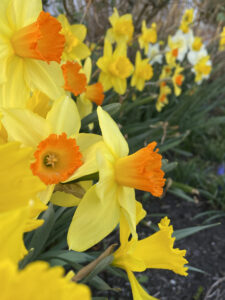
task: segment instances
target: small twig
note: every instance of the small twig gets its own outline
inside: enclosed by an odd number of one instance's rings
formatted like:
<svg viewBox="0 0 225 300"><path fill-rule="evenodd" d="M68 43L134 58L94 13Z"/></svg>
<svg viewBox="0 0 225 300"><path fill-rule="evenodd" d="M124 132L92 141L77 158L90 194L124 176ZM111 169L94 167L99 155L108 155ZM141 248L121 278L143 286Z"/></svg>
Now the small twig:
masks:
<svg viewBox="0 0 225 300"><path fill-rule="evenodd" d="M211 298L213 296L211 295L210 295L215 287L221 283L225 281L225 277L219 279L213 284L212 285L207 292L205 298L204 296L204 300L207 300Z"/></svg>
<svg viewBox="0 0 225 300"><path fill-rule="evenodd" d="M91 4L92 4L92 0L89 0L87 4L84 12L80 22L82 24L86 16Z"/></svg>

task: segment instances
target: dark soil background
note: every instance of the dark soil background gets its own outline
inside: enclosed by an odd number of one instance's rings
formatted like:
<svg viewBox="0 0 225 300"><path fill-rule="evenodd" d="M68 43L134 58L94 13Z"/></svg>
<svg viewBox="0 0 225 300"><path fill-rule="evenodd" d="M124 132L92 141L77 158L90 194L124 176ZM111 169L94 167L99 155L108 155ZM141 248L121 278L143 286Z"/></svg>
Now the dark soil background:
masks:
<svg viewBox="0 0 225 300"><path fill-rule="evenodd" d="M163 300L225 300L225 219L222 218L215 221L222 223L215 227L204 230L186 238L175 242L175 247L182 249L186 249L187 253L186 257L189 262L190 266L203 270L206 274L190 271L188 276L184 277L167 270L149 270L145 272L135 274L141 283L151 295ZM151 213L165 213L171 220L174 230L181 229L198 225L202 225L203 219L193 220L194 216L201 212L207 211L210 208L202 201L196 204L188 202L171 196L167 196L161 200L157 199L145 201L143 205L146 210ZM110 274L103 274L103 278L109 283L111 287L117 287L121 289L119 293L113 292L97 292L98 296L104 296L111 300L132 299L130 284L122 278L114 277ZM142 238L149 235L150 229L143 225L140 225L139 230ZM161 218L152 217L151 220L156 225ZM210 294L206 295L212 287ZM150 221L150 217L144 220Z"/></svg>

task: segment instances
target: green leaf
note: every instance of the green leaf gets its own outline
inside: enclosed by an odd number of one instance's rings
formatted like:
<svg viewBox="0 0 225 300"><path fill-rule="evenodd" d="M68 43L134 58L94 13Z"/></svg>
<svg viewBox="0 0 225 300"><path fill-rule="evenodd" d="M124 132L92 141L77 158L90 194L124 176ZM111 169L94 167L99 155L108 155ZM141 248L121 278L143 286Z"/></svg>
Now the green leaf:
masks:
<svg viewBox="0 0 225 300"><path fill-rule="evenodd" d="M101 107L106 111L112 116L116 114L120 109L121 108L121 104L119 103L112 103L114 104L109 104L105 106ZM93 112L84 118L83 119L81 122L81 126L82 128L87 126L89 124L93 122L97 121L98 117L97 116L97 111L95 111Z"/></svg>
<svg viewBox="0 0 225 300"><path fill-rule="evenodd" d="M187 265L188 269L188 271L191 271L200 273L204 274L208 274L208 273L198 268L190 266L191 265Z"/></svg>
<svg viewBox="0 0 225 300"><path fill-rule="evenodd" d="M206 225L196 226L183 229L177 230L174 231L173 236L177 239L175 240L180 240L196 233L206 229L214 227L220 225L220 223L213 223L215 224Z"/></svg>
<svg viewBox="0 0 225 300"><path fill-rule="evenodd" d="M69 264L69 262L73 263L74 262L79 263L83 263L88 262L93 260L93 256L89 255L86 253L79 252L66 250L57 250L55 251L50 251L46 252L38 257L41 260L47 260L47 261L53 258L58 259L66 260Z"/></svg>

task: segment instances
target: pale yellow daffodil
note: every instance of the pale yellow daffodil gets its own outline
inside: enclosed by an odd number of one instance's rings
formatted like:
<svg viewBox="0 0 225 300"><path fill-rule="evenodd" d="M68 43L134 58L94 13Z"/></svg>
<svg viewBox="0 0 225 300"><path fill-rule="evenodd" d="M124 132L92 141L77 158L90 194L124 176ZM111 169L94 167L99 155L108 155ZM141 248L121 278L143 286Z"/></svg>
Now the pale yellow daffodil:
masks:
<svg viewBox="0 0 225 300"><path fill-rule="evenodd" d="M154 44L157 42L157 38L156 23L152 23L150 28L147 28L145 19L144 21L143 19L142 24L142 34L139 36L138 41L141 49L144 49L144 53L147 55L149 47L149 44Z"/></svg>
<svg viewBox="0 0 225 300"><path fill-rule="evenodd" d="M0 32L0 61L1 65L0 78L0 106L5 107L25 107L27 99L30 97L30 90L37 89L42 91L52 99L57 99L63 95L63 76L59 64L64 46L65 42L64 36L60 34L61 26L57 19L42 11L42 0L36 0L32 1L28 0L11 0L13 1L2 0L0 6L0 17L1 21Z"/></svg>
<svg viewBox="0 0 225 300"><path fill-rule="evenodd" d="M135 277L134 272L142 272L149 268L154 269L164 269L171 270L176 273L185 276L187 275L187 267L183 267L188 261L184 258L186 251L173 248L175 238L172 237L173 231L173 227L169 226L170 220L166 217L159 222L159 231L146 238L139 240L132 238L129 240L130 231L126 219L123 214L121 214L120 225L120 242L121 244L119 248L113 255L114 256L113 265L126 271L131 285L133 297L134 300L157 300L148 294L141 286ZM144 217L146 213L142 208L141 204L137 202L136 205L136 223L138 224L140 220Z"/></svg>
<svg viewBox="0 0 225 300"><path fill-rule="evenodd" d="M56 183L61 182L74 180L80 177L97 172L97 168L95 151L101 138L100 136L92 134L79 133L81 123L75 102L70 97L64 97L55 102L45 118L38 115L27 109L23 109L15 108L3 109L3 123L7 131L10 140L20 141L23 145L32 147L34 155L36 159L31 165L33 173L41 178L41 180L47 184L46 190L39 195L41 199L45 204L49 201Z"/></svg>
<svg viewBox="0 0 225 300"><path fill-rule="evenodd" d="M81 24L78 24L70 25L65 15L61 14L62 15L59 15L57 19L58 19L62 26L62 28L61 32L65 37L65 47L63 51L62 58L63 61L66 61L81 60L89 56L91 53L87 46L83 43L87 33L87 30L85 26Z"/></svg>
<svg viewBox="0 0 225 300"><path fill-rule="evenodd" d="M135 86L137 90L141 91L143 90L145 85L145 81L149 80L152 78L153 74L153 69L151 65L149 63L149 59L143 59L142 61L141 54L138 50L137 54L136 52L135 68L131 81L131 86Z"/></svg>
<svg viewBox="0 0 225 300"><path fill-rule="evenodd" d="M124 94L126 90L127 86L127 78L132 74L133 70L133 66L130 61L127 57L127 53L126 44L122 43L118 44L114 52L113 51L111 43L105 38L104 49L104 55L98 59L97 64L101 71L99 78L99 82L103 84L104 91L108 91L109 89L113 87L115 91L119 94Z"/></svg>
<svg viewBox="0 0 225 300"><path fill-rule="evenodd" d="M106 39L107 39L112 43L116 42L119 43L128 43L132 40L134 29L133 23L132 20L132 15L130 14L126 14L121 16L120 17L116 8L114 8L114 12L109 19L110 22L112 26L112 28L108 29L106 35Z"/></svg>
<svg viewBox="0 0 225 300"><path fill-rule="evenodd" d="M151 192L155 196L161 196L165 179L163 178L164 173L161 169L161 156L154 149L157 143L153 142L144 148L131 155L128 155L129 151L128 145L121 133L117 125L108 114L99 106L97 110L100 126L105 146L98 149L97 154L97 160L99 172L99 182L89 189L80 203L75 213L68 232L68 240L69 248L78 251L83 251L89 248L101 240L113 230L119 222L121 211L125 215L133 236L136 237L136 219L135 188Z"/></svg>

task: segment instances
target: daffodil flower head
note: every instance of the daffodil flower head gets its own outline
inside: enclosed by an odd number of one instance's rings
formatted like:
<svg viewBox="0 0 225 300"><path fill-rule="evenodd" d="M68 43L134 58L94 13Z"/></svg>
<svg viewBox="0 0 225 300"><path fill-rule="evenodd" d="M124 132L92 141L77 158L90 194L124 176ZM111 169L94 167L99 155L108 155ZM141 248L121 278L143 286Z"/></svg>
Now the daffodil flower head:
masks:
<svg viewBox="0 0 225 300"><path fill-rule="evenodd" d="M136 53L135 68L131 81L131 86L136 86L137 90L141 91L143 90L145 85L145 81L149 80L152 78L153 74L153 69L151 65L149 63L149 59L144 59L142 60L140 52L139 51Z"/></svg>
<svg viewBox="0 0 225 300"><path fill-rule="evenodd" d="M185 34L189 32L190 28L189 27L190 25L193 21L194 16L194 12L193 8L191 9L187 9L182 17L182 19L181 23L180 28Z"/></svg>
<svg viewBox="0 0 225 300"><path fill-rule="evenodd" d="M157 43L153 45L151 44L149 44L149 48L148 50L147 57L148 57L151 64L152 65L157 62L157 63L161 64L162 62L163 56L160 52L160 45L161 44Z"/></svg>
<svg viewBox="0 0 225 300"><path fill-rule="evenodd" d="M113 51L111 43L106 39L105 40L104 49L104 53L103 57L99 58L96 64L101 70L99 78L99 82L103 84L104 91L106 91L113 87L116 92L120 94L124 94L126 90L127 84L126 79L132 74L133 70L133 66L130 61L127 57L127 52L126 45L123 43L118 44L114 52Z"/></svg>
<svg viewBox="0 0 225 300"><path fill-rule="evenodd" d="M110 18L109 19L110 22L112 26L112 28L108 29L106 35L106 39L110 40L111 43L117 42L118 43L128 43L132 40L134 29L133 23L132 20L132 15L130 14L126 14L120 17L116 8L114 8L114 12Z"/></svg>
<svg viewBox="0 0 225 300"><path fill-rule="evenodd" d="M195 51L199 51L201 48L203 44L202 45L202 41L201 37L195 37L193 42L192 45L192 49Z"/></svg>
<svg viewBox="0 0 225 300"><path fill-rule="evenodd" d="M161 111L163 107L169 103L168 97L167 97L170 93L171 95L171 88L167 85L165 81L164 81L160 83L160 91L159 95L157 99L156 106L157 111Z"/></svg>
<svg viewBox="0 0 225 300"><path fill-rule="evenodd" d="M147 28L145 19L144 21L143 19L142 26L142 34L139 36L138 41L141 49L144 49L144 53L146 54L148 53L149 43L154 44L157 42L157 38L156 23L152 23L151 27L149 28Z"/></svg>
<svg viewBox="0 0 225 300"><path fill-rule="evenodd" d="M173 81L175 95L178 96L180 95L182 90L181 91L181 86L184 80L184 75L180 74L184 69L178 65L177 65L174 72L172 79L172 83Z"/></svg>
<svg viewBox="0 0 225 300"><path fill-rule="evenodd" d="M87 192L78 207L76 211L68 232L68 243L70 248L77 251L83 251L89 248L101 240L112 231L119 222L119 218L122 211L125 215L131 232L134 237L137 236L136 231L136 213L135 188L146 191L158 197L162 195L165 181L163 177L164 173L161 169L161 155L157 153L159 151L153 149L157 146L155 142L151 143L146 147L129 156L129 151L127 142L122 135L117 125L105 111L99 106L97 110L99 121L104 143L97 151L97 160L99 172L99 179L98 183L91 187ZM84 221L88 218L88 222Z"/></svg>
<svg viewBox="0 0 225 300"><path fill-rule="evenodd" d="M199 61L195 64L193 69L192 69L195 74L195 82L199 84L201 83L203 79L208 79L212 69L211 62L209 54L208 56L203 57L199 59Z"/></svg>
<svg viewBox="0 0 225 300"><path fill-rule="evenodd" d="M27 100L26 107L27 108L33 112L36 113L42 117L46 118L47 114L51 108L51 106L52 102L48 96L40 91L36 90L32 93L32 96Z"/></svg>
<svg viewBox="0 0 225 300"><path fill-rule="evenodd" d="M121 245L112 256L114 256L113 265L126 271L131 285L133 297L134 300L141 299L147 299L152 300L156 298L150 296L141 286L138 282L133 272L140 272L144 271L148 268L165 269L170 270L180 275L187 276L187 267L183 266L188 262L184 257L187 251L174 248L174 244L175 238L172 237L173 232L173 228L170 224L170 220L166 217L159 222L159 231L148 237L141 240L133 239L129 240L129 236L130 234L128 225L123 214L122 213L120 223L120 239ZM140 203L136 210L137 212L136 221L137 224L145 215Z"/></svg>
<svg viewBox="0 0 225 300"><path fill-rule="evenodd" d="M222 32L220 34L219 49L221 51L225 50L225 27L224 25Z"/></svg>
<svg viewBox="0 0 225 300"><path fill-rule="evenodd" d="M175 35L169 38L168 41L168 45L171 51L171 55L175 54L178 49L177 57L176 57L180 62L183 61L186 54L188 50L189 39L189 35L185 35L181 30L178 30L175 34ZM168 60L167 63L169 63ZM174 49L174 53L173 51Z"/></svg>
<svg viewBox="0 0 225 300"><path fill-rule="evenodd" d="M177 58L178 60L179 51L179 47L180 43L175 42L174 43L172 38L170 35L168 38L168 48L167 46L168 52L167 50L165 57L166 55L166 60L167 64L173 67L176 63Z"/></svg>
<svg viewBox="0 0 225 300"><path fill-rule="evenodd" d="M61 34L65 35L65 45L62 56L62 60L65 61L81 60L84 59L90 55L91 53L87 46L83 43L87 33L87 30L85 26L81 24L78 24L70 25L65 15L61 14L62 15L59 15L57 19L61 23L62 27Z"/></svg>
<svg viewBox="0 0 225 300"><path fill-rule="evenodd" d="M51 99L59 98L63 92L62 86L63 80L59 64L61 60L61 56L64 48L65 40L64 36L60 33L61 27L60 23L48 13L42 11L42 4L41 0L32 1L24 0L14 0L2 2L0 16L2 24L0 31L0 35L5 37L0 40L1 53L0 56L1 65L0 80L0 105L3 107L25 107L27 99L30 97L30 91L36 89L41 91L48 95Z"/></svg>

